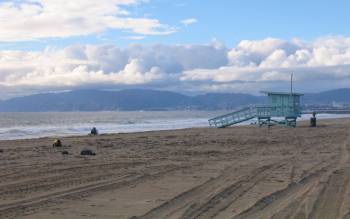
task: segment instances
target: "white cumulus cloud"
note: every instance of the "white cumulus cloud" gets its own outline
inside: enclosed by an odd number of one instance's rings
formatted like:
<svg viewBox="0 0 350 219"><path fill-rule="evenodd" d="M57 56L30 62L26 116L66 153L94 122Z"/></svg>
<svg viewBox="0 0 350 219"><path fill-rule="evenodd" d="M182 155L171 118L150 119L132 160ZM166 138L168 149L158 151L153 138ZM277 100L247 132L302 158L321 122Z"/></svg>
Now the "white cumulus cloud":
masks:
<svg viewBox="0 0 350 219"><path fill-rule="evenodd" d="M151 46L145 46L137 44L122 48L112 45L78 45L56 50L47 49L39 52L17 51L0 51L0 93L4 98L11 90L11 94L18 95L21 89L36 91L55 91L65 89L72 89L87 86L95 88L102 88L106 86L116 88L132 86L143 86L153 88L171 89L177 91L214 92L239 92L256 93L260 90L270 89L277 90L288 90L290 74L294 74L296 89L300 91L318 91L335 88L350 87L350 38L344 37L327 37L308 42L304 42L297 39L289 41L271 38L260 40L244 40L233 48L229 48L216 41L207 45L168 45L158 44Z"/></svg>
<svg viewBox="0 0 350 219"><path fill-rule="evenodd" d="M14 90L14 88L26 88L51 90L64 89L72 89L83 86L89 86L100 87L105 85L112 86L131 86L159 84L163 86L169 83L177 83L179 77L184 70L193 69L204 67L207 69L214 69L227 64L227 48L214 45L200 45L174 46L160 45L151 46L133 45L126 48L122 49L112 45L94 45L71 46L63 49L55 50L48 49L40 52L12 51L0 51L0 86L4 88L0 92L4 97L8 89Z"/></svg>
<svg viewBox="0 0 350 219"><path fill-rule="evenodd" d="M194 18L190 18L188 19L182 20L181 23L186 26L188 26L194 24L198 22L198 20Z"/></svg>
<svg viewBox="0 0 350 219"><path fill-rule="evenodd" d="M133 32L131 33L146 35L162 35L174 33L175 29L155 19L139 17L133 17L128 11L123 9L123 6L135 5L145 2L144 0L45 0L29 0L13 1L5 0L0 3L0 42L35 40L46 38L58 38L87 35L99 33L111 29L118 29Z"/></svg>
<svg viewBox="0 0 350 219"><path fill-rule="evenodd" d="M318 90L350 86L350 47L349 38L343 37L329 37L327 38L321 38L313 42L307 43L302 43L298 40L290 41L269 38L264 40L252 41L245 40L239 43L238 46L228 51L229 65L213 70L204 68L185 71L181 77L181 81L190 81L205 84L207 89L212 87L212 90L228 90L234 90L235 86L242 88L244 85L246 92L254 92L268 85L273 88L277 82L284 85L288 81L292 72L303 90Z"/></svg>

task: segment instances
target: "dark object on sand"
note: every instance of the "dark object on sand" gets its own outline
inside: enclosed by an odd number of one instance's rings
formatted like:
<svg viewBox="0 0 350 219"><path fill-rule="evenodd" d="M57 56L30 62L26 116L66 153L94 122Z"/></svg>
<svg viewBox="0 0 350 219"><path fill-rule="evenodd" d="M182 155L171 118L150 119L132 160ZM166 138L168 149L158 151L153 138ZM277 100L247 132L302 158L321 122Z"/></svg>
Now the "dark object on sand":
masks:
<svg viewBox="0 0 350 219"><path fill-rule="evenodd" d="M3 153L5 151L2 149L0 149L0 153Z"/></svg>
<svg viewBox="0 0 350 219"><path fill-rule="evenodd" d="M53 147L62 147L62 141L61 143L60 139L56 139L53 144Z"/></svg>
<svg viewBox="0 0 350 219"><path fill-rule="evenodd" d="M67 151L62 151L62 155L68 155L70 153Z"/></svg>
<svg viewBox="0 0 350 219"><path fill-rule="evenodd" d="M313 112L312 116L313 115L310 119L310 127L316 127L317 125L316 112Z"/></svg>
<svg viewBox="0 0 350 219"><path fill-rule="evenodd" d="M98 135L98 131L94 126L91 130L90 134L93 135Z"/></svg>
<svg viewBox="0 0 350 219"><path fill-rule="evenodd" d="M80 155L94 156L97 154L95 153L91 150L87 149L85 149L81 151Z"/></svg>

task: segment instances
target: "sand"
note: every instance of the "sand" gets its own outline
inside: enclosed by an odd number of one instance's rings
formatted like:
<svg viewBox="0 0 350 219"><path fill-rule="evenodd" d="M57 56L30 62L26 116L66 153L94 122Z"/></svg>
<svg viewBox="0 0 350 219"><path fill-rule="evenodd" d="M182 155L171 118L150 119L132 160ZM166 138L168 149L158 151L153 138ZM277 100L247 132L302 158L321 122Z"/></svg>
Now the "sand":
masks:
<svg viewBox="0 0 350 219"><path fill-rule="evenodd" d="M204 128L154 132L61 138L64 145L63 149L52 148L53 138L47 138L28 140L0 141L0 149L4 149L0 156L0 218L24 218L31 219L70 218L153 218L277 218L323 218L327 219L350 218L350 119L319 121L319 128L309 128L306 123L299 124L298 128L273 127L269 129L250 126L221 129ZM93 149L98 155L89 157L80 156L79 152L84 148ZM70 155L61 155L62 150L68 150Z"/></svg>

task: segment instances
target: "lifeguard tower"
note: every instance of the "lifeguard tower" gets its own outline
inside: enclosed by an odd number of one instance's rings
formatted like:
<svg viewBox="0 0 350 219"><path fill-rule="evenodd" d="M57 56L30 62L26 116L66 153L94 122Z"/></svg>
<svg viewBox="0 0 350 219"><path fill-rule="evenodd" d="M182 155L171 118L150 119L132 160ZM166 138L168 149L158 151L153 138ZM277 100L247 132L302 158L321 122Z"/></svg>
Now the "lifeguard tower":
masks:
<svg viewBox="0 0 350 219"><path fill-rule="evenodd" d="M268 100L266 105L260 106L248 107L225 115L219 116L209 120L210 127L222 128L236 124L256 118L258 126L269 125L267 126L276 125L283 125L292 127L296 127L296 121L298 117L301 117L300 97L304 95L300 93L293 93L292 88L292 80L291 83L291 92L276 92L262 91L262 93L267 94Z"/></svg>

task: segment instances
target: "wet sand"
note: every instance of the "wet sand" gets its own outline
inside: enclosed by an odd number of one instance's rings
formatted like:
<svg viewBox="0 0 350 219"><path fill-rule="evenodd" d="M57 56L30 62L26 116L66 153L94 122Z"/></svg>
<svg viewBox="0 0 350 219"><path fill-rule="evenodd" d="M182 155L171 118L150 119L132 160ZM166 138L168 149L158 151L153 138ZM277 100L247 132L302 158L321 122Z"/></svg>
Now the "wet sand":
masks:
<svg viewBox="0 0 350 219"><path fill-rule="evenodd" d="M350 219L350 119L319 121L319 128L309 128L306 123L301 123L298 128L273 127L269 129L250 126L221 129L204 128L127 134L103 135L95 137L86 136L61 138L65 147L57 149L52 147L53 138L7 141L0 141L0 182L0 218L46 218L132 218L202 218L321 218L330 219L337 218ZM98 155L89 157L78 155L83 148L93 149ZM70 155L61 155L62 150L68 151Z"/></svg>

